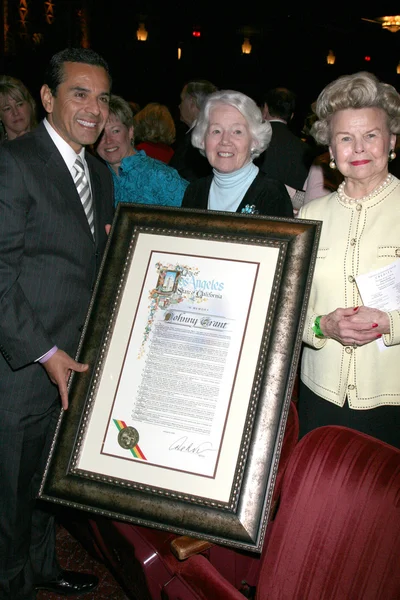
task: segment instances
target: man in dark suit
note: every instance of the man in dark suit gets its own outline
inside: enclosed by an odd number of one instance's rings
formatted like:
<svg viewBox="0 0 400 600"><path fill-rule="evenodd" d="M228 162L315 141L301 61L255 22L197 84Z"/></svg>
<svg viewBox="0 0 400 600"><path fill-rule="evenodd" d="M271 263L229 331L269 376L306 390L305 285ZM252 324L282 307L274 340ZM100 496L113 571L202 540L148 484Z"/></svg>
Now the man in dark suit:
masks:
<svg viewBox="0 0 400 600"><path fill-rule="evenodd" d="M112 178L107 168L83 148L94 143L101 132L107 119L111 81L106 62L93 51L79 48L61 51L52 57L41 91L41 98L47 116L34 131L0 146L0 514L0 598L35 599L35 587L69 595L89 591L97 584L97 577L61 570L56 560L54 520L46 508L39 509L36 498L61 406L68 409L67 382L72 371L83 372L90 367L74 360L113 214ZM79 176L76 161L79 156L84 171Z"/></svg>
<svg viewBox="0 0 400 600"><path fill-rule="evenodd" d="M305 184L311 164L315 156L314 150L290 130L289 124L293 117L296 105L296 94L287 88L279 87L268 90L264 96L261 107L263 118L271 123L272 131L272 137L268 148L253 162L271 178L276 179L285 184L292 201L295 212L299 207L296 198L300 198L300 205L305 193Z"/></svg>
<svg viewBox="0 0 400 600"><path fill-rule="evenodd" d="M173 145L174 153L168 165L176 169L182 178L190 182L211 174L212 169L206 158L195 148L191 145L191 132L200 110L204 102L209 95L217 90L216 86L212 83L206 80L192 80L185 84L181 92L181 102L179 106L180 116L180 120L184 126L177 126L177 139Z"/></svg>

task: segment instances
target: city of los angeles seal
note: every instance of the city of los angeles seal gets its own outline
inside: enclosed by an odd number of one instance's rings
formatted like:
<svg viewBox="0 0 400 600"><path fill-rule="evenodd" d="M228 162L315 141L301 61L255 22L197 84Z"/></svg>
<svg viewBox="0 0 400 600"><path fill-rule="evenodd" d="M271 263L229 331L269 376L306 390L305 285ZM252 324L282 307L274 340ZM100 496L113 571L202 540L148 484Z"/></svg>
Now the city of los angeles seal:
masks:
<svg viewBox="0 0 400 600"><path fill-rule="evenodd" d="M134 427L128 426L119 431L118 438L118 442L120 446L124 449L130 449L134 448L137 444L139 440L139 433Z"/></svg>

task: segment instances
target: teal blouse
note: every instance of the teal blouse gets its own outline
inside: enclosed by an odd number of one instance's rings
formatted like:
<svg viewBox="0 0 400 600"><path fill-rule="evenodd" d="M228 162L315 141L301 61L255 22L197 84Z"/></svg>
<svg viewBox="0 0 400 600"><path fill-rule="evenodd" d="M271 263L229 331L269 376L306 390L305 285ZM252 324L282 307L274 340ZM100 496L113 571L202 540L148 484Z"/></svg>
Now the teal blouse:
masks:
<svg viewBox="0 0 400 600"><path fill-rule="evenodd" d="M124 158L119 169L119 176L109 167L113 176L114 188L114 200L115 206L120 202L127 202L180 207L184 194L189 182L181 178L175 169L156 159L147 156L143 150L139 150L134 154Z"/></svg>

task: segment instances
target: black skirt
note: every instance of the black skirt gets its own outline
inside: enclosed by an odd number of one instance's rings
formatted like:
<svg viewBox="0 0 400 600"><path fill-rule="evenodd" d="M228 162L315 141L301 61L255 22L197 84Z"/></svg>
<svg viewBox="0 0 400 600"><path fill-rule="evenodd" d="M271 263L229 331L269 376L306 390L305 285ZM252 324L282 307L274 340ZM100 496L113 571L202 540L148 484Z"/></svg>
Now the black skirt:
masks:
<svg viewBox="0 0 400 600"><path fill-rule="evenodd" d="M350 408L346 399L344 406L340 407L320 397L311 391L304 383L300 380L298 406L300 430L300 438L310 431L325 425L338 425L354 429L379 439L400 449L400 405L390 406L386 405L371 409L355 410Z"/></svg>

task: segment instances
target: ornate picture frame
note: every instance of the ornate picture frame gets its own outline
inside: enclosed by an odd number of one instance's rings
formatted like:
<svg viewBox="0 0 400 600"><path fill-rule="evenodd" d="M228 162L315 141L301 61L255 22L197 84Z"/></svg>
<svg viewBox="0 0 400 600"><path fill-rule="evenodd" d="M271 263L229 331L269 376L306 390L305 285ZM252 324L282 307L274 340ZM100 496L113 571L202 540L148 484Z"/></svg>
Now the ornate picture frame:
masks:
<svg viewBox="0 0 400 600"><path fill-rule="evenodd" d="M197 537L236 548L261 552L267 523L290 402L298 367L305 317L322 222L132 204L119 204L85 323L76 359L91 366L88 372L72 376L69 385L69 409L61 413L40 491L41 499L128 522Z"/></svg>

